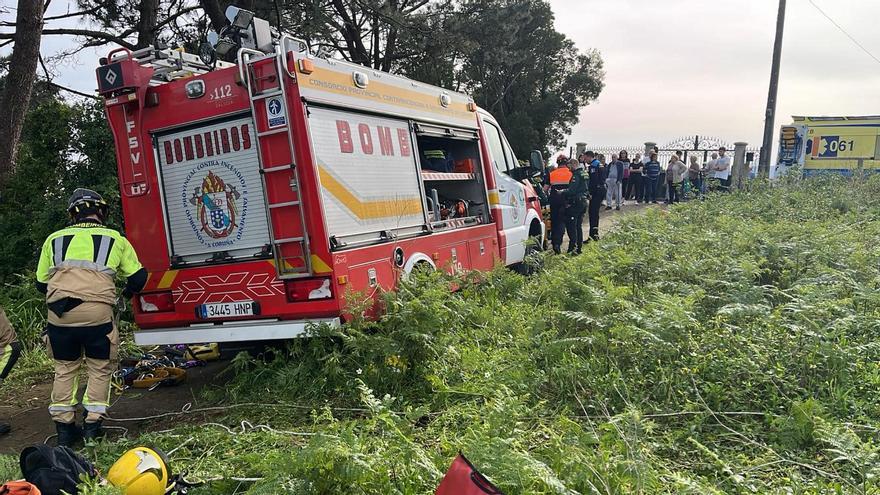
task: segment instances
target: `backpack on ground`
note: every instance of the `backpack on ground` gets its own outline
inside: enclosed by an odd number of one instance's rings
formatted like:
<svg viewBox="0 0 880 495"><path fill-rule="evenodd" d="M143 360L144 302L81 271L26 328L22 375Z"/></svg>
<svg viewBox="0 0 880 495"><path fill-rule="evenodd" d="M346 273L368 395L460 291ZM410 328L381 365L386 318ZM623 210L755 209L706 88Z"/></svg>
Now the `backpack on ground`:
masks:
<svg viewBox="0 0 880 495"><path fill-rule="evenodd" d="M503 495L501 491L490 482L481 474L476 469L463 454L459 453L453 462L437 489L434 495Z"/></svg>
<svg viewBox="0 0 880 495"><path fill-rule="evenodd" d="M41 495L41 491L34 485L26 481L10 481L0 486L0 495Z"/></svg>
<svg viewBox="0 0 880 495"><path fill-rule="evenodd" d="M62 490L71 495L78 494L77 486L83 474L90 478L98 475L94 466L86 459L68 447L53 447L43 444L36 444L24 449L20 455L20 468L26 480L38 487L42 495L62 495Z"/></svg>

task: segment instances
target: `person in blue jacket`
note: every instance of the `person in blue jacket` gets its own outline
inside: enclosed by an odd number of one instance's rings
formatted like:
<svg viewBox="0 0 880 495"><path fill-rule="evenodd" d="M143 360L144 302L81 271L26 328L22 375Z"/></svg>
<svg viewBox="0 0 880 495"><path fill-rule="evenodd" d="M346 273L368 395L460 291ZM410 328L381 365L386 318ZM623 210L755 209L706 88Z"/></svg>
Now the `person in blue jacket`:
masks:
<svg viewBox="0 0 880 495"><path fill-rule="evenodd" d="M650 154L650 158L644 167L644 171L647 183L645 190L645 202L656 204L657 202L656 198L661 166L657 159L657 153L653 150Z"/></svg>
<svg viewBox="0 0 880 495"><path fill-rule="evenodd" d="M602 202L606 195L607 191L606 187L607 171L604 160L600 160L595 157L595 153L591 151L585 153L588 164L589 190L590 195L589 206L589 239L599 241L599 219Z"/></svg>

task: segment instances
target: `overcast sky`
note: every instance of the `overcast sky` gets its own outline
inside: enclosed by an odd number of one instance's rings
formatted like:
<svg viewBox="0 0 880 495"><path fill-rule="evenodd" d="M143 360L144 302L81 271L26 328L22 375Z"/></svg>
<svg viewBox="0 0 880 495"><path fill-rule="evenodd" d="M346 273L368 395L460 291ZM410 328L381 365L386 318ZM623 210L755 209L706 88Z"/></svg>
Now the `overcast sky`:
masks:
<svg viewBox="0 0 880 495"><path fill-rule="evenodd" d="M629 145L651 140L662 144L680 136L699 134L719 136L731 142L741 140L760 147L768 88L778 0L549 0L555 12L557 28L568 35L581 49L598 48L605 62L605 88L597 101L582 110L580 123L573 130L572 141L583 141L595 145ZM860 49L805 0L788 0L777 111L776 126L791 123L791 115L857 115L880 114L880 64ZM876 56L880 58L880 0L812 0Z"/></svg>
<svg viewBox="0 0 880 495"><path fill-rule="evenodd" d="M650 140L663 144L677 137L697 134L721 137L730 142L741 140L760 145L777 9L777 0L549 0L555 12L557 28L568 35L582 49L595 48L601 51L605 65L605 88L598 100L584 109L570 141L584 141L592 145L631 145ZM805 0L788 0L788 6L776 126L790 122L791 115L855 115L880 114L880 64L864 53ZM880 29L876 28L880 13L880 0L812 0L872 52L880 58ZM95 89L94 70L99 52L86 51L57 69L59 82L88 93ZM41 48L46 57L69 45L72 40L56 37L45 37ZM51 3L50 15L63 12L69 2L58 0ZM0 0L0 4L12 6L14 0ZM10 20L15 11L2 17Z"/></svg>

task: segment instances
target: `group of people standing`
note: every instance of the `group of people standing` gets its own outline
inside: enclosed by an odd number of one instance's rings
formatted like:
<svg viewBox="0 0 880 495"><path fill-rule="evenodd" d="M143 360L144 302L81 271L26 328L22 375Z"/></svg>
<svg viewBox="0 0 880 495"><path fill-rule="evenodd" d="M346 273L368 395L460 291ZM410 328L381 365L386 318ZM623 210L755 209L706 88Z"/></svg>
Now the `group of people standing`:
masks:
<svg viewBox="0 0 880 495"><path fill-rule="evenodd" d="M567 231L569 239L568 254L579 254L584 240L582 224L584 216L588 213L589 223L588 240L599 240L599 213L604 203L605 210L620 210L627 200L634 200L637 204L648 203L657 204L660 176L665 170L666 204L680 202L685 189L693 191L700 196L710 187L717 190L725 190L729 187L731 163L725 147L720 147L705 164L700 164L697 155L690 156L690 164L685 164L682 151L676 151L664 168L658 160L658 150L656 146L643 156L638 152L632 160L626 150L612 154L608 162L603 154L587 151L574 159L561 154L552 166L545 185L551 211L551 244L555 253L561 253L563 238Z"/></svg>
<svg viewBox="0 0 880 495"><path fill-rule="evenodd" d="M682 198L684 188L701 196L708 187L725 191L729 185L731 162L725 148L721 147L706 163L700 165L699 158L691 154L689 163L685 163L682 151L676 151L664 167L658 160L658 151L655 147L643 156L638 152L631 161L626 150L611 155L611 161L606 164L603 155L599 154L600 167L605 167L607 171L606 183L605 210L619 209L628 201L634 201L638 204L645 203L657 203L660 198L660 187L661 177L665 171L666 203L679 202Z"/></svg>
<svg viewBox="0 0 880 495"><path fill-rule="evenodd" d="M629 171L622 184L624 200L634 200L637 204L658 202L661 173L665 171L666 195L666 204L679 202L682 198L685 189L701 197L709 187L716 190L728 190L730 178L731 160L726 153L726 148L722 146L717 153L713 152L710 160L703 164L699 163L699 158L695 155L689 156L689 163L685 163L682 151L675 151L664 168L658 161L658 151L656 147L648 152L644 157L637 153L635 159L628 163ZM612 197L608 196L606 208L610 210ZM620 201L616 206L619 210Z"/></svg>

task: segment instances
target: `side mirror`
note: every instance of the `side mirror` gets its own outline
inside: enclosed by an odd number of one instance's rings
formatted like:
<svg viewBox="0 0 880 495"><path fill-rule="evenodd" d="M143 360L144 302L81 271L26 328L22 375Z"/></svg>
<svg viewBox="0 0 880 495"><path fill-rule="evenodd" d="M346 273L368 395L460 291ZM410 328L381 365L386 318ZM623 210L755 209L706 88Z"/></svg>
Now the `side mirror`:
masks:
<svg viewBox="0 0 880 495"><path fill-rule="evenodd" d="M530 155L530 168L535 172L539 172L543 171L544 167L544 161L541 152L537 150L533 150Z"/></svg>

